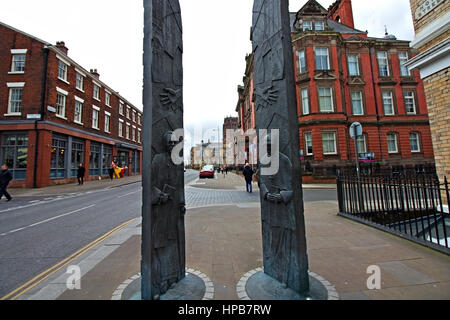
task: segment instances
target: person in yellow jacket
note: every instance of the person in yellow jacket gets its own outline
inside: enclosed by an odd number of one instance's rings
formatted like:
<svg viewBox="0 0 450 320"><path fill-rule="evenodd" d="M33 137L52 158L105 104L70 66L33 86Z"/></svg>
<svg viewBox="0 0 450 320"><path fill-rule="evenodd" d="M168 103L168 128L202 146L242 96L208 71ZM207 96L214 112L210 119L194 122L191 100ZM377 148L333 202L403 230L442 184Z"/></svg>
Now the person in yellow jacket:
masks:
<svg viewBox="0 0 450 320"><path fill-rule="evenodd" d="M113 162L112 164L113 174L113 179L120 179L120 174L122 170L122 168L121 168Z"/></svg>

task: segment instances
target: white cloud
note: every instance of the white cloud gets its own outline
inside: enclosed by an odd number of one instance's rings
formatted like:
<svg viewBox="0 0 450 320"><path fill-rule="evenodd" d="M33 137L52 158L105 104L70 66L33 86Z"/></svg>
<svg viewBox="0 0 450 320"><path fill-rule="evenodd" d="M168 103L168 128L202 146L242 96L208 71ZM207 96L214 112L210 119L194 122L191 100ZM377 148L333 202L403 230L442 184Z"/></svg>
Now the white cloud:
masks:
<svg viewBox="0 0 450 320"><path fill-rule="evenodd" d="M119 92L139 108L142 108L142 52L143 8L142 1L102 0L84 0L72 1L50 0L16 0L0 2L0 21L52 43L63 40L69 48L69 55L87 69L97 68L103 81ZM237 102L237 86L242 83L245 66L245 55L251 51L250 33L253 0L180 0L184 29L184 81L185 125L189 128L200 122L206 127L216 128L221 125L225 116L234 115ZM412 19L408 0L377 0L376 5L365 0L353 0L355 27L363 31L368 30L369 36L380 37L384 36L384 25L388 25L388 31L403 40L413 40ZM298 11L306 1L290 0L290 11ZM318 1L327 9L333 0Z"/></svg>

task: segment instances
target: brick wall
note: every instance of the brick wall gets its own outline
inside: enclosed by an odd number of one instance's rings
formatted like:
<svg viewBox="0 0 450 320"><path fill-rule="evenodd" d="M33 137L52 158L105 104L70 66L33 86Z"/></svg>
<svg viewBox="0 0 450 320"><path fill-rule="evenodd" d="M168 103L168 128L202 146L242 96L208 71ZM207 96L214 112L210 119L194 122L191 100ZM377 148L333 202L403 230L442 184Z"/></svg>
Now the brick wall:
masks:
<svg viewBox="0 0 450 320"><path fill-rule="evenodd" d="M431 133L435 150L435 157L437 170L440 177L445 175L450 178L450 131L449 127L450 119L450 68L447 68L423 80L427 98L431 129Z"/></svg>
<svg viewBox="0 0 450 320"><path fill-rule="evenodd" d="M5 83L18 82L25 82L22 100L24 106L28 106L28 113L40 113L41 101L43 62L43 44L29 37L23 35L1 25L0 26L0 87L0 117L4 119L4 116L8 111L9 89ZM10 74L12 61L11 49L27 49L25 71L23 74ZM21 119L21 117L9 117L6 119Z"/></svg>
<svg viewBox="0 0 450 320"><path fill-rule="evenodd" d="M445 40L450 37L450 30L447 30L446 32L437 37L436 37L431 41L419 48L420 52L423 52L444 41Z"/></svg>
<svg viewBox="0 0 450 320"><path fill-rule="evenodd" d="M415 18L415 13L417 9L421 4L425 2L424 0L410 0L412 15L413 19L414 27L416 34L418 33L425 27L432 22L441 17L450 10L450 1L445 0L429 13L423 17L417 20Z"/></svg>

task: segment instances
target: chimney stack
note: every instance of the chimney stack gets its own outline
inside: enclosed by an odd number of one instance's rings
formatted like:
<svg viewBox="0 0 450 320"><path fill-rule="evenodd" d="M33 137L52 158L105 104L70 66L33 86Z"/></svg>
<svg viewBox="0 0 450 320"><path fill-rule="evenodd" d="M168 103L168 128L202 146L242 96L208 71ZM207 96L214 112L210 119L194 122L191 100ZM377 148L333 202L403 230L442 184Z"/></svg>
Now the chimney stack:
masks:
<svg viewBox="0 0 450 320"><path fill-rule="evenodd" d="M63 41L61 41L56 43L56 47L60 50L65 54L68 55L68 49L65 45L65 42Z"/></svg>
<svg viewBox="0 0 450 320"><path fill-rule="evenodd" d="M98 69L91 69L90 72L92 75L98 79L99 79L100 76L97 70Z"/></svg>

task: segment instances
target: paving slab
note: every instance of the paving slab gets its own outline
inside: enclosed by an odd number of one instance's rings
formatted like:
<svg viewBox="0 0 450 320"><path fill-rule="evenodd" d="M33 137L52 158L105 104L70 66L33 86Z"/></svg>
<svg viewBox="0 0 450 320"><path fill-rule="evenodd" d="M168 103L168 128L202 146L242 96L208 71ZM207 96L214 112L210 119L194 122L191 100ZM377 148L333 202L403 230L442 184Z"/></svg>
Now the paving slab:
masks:
<svg viewBox="0 0 450 320"><path fill-rule="evenodd" d="M341 298L350 300L373 299L450 299L450 257L403 239L341 217L337 216L338 207L336 202L305 203L305 214L310 270L334 285ZM186 247L187 267L197 270L207 275L213 283L215 288L214 299L227 300L238 300L237 285L240 279L250 271L262 266L262 259L260 209L256 206L244 208L233 205L195 208L189 209L186 215ZM119 233L115 235L118 239L109 239L109 243L123 243L107 256L82 278L82 291L65 291L58 299L110 299L117 288L126 280L140 272L140 235L128 228L129 240ZM370 275L366 271L370 265L378 265L381 270L381 290L368 290L367 281Z"/></svg>

